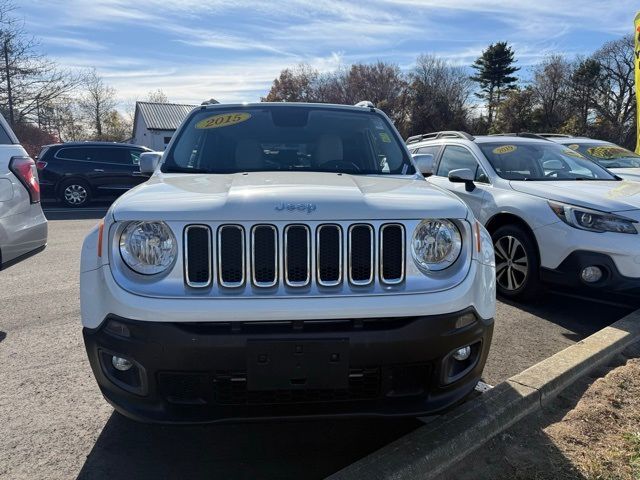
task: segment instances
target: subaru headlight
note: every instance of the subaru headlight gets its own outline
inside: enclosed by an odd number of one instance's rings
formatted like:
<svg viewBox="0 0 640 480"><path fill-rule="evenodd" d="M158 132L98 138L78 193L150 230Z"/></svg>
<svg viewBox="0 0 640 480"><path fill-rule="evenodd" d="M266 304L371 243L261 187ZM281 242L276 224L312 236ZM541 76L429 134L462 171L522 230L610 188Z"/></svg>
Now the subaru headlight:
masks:
<svg viewBox="0 0 640 480"><path fill-rule="evenodd" d="M454 223L449 220L443 219L424 219L416 228L413 235L411 247L412 255L415 262L420 269L424 271L438 271L443 270L450 266L456 261L462 250L462 237L460 232Z"/></svg>
<svg viewBox="0 0 640 480"><path fill-rule="evenodd" d="M637 222L614 214L606 213L575 206L553 202L548 202L550 207L560 220L573 227L580 229L599 233L608 232L613 232L631 234L639 234L636 226Z"/></svg>
<svg viewBox="0 0 640 480"><path fill-rule="evenodd" d="M146 275L153 275L166 271L173 263L177 254L177 241L171 229L163 222L138 221L128 224L120 236L119 248L122 258L126 265L135 272Z"/></svg>

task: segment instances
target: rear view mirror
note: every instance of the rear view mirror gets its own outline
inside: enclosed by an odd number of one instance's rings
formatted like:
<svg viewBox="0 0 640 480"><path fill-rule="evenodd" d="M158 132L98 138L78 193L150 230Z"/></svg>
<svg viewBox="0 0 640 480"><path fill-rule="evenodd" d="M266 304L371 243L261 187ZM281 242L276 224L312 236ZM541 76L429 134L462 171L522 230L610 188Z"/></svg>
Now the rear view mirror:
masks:
<svg viewBox="0 0 640 480"><path fill-rule="evenodd" d="M413 154L412 156L416 166L419 171L426 177L431 176L433 173L434 156L431 154Z"/></svg>
<svg viewBox="0 0 640 480"><path fill-rule="evenodd" d="M448 175L449 181L453 183L465 183L466 189L468 191L472 191L475 189L474 178L474 173L470 169L465 168L459 169L451 170Z"/></svg>
<svg viewBox="0 0 640 480"><path fill-rule="evenodd" d="M141 173L149 176L153 174L158 166L162 158L162 152L144 152L140 154L140 160L139 167Z"/></svg>

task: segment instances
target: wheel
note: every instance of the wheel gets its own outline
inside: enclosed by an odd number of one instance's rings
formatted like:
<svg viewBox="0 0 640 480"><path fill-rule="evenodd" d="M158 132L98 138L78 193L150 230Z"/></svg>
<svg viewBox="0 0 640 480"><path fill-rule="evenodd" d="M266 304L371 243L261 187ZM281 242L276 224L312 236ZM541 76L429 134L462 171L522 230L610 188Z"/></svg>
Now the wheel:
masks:
<svg viewBox="0 0 640 480"><path fill-rule="evenodd" d="M79 179L66 180L60 187L59 192L59 197L62 203L66 206L75 208L87 206L91 198L90 186L84 181Z"/></svg>
<svg viewBox="0 0 640 480"><path fill-rule="evenodd" d="M534 239L522 228L516 225L507 225L499 228L491 235L494 244L496 261L496 277L498 293L504 297L523 300L533 299L540 290L541 286L539 275L539 267L540 263Z"/></svg>

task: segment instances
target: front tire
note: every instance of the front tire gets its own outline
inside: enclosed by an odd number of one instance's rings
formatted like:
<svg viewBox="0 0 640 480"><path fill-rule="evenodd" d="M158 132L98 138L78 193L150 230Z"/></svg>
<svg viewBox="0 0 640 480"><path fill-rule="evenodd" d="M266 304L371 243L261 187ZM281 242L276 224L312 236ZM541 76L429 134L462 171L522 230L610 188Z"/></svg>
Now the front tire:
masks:
<svg viewBox="0 0 640 480"><path fill-rule="evenodd" d="M499 294L506 298L522 300L529 300L533 298L540 292L541 286L539 271L540 262L534 238L522 228L516 225L507 225L499 228L492 234L496 258L496 272L497 290Z"/></svg>
<svg viewBox="0 0 640 480"><path fill-rule="evenodd" d="M86 206L89 202L91 198L91 190L86 181L72 179L65 181L60 187L59 192L59 198L63 205L73 208L78 208Z"/></svg>

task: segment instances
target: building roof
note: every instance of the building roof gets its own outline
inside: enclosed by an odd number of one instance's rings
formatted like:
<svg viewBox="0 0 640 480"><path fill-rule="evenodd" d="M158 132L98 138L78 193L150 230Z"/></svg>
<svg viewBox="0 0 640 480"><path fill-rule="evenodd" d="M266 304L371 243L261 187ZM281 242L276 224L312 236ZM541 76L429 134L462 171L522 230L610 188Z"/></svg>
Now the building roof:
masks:
<svg viewBox="0 0 640 480"><path fill-rule="evenodd" d="M176 130L191 110L197 107L197 105L166 103L143 102L139 101L136 104L136 118L139 112L144 120L147 129L152 130Z"/></svg>

